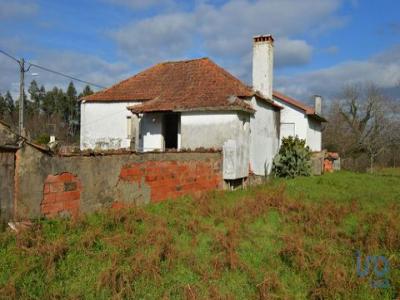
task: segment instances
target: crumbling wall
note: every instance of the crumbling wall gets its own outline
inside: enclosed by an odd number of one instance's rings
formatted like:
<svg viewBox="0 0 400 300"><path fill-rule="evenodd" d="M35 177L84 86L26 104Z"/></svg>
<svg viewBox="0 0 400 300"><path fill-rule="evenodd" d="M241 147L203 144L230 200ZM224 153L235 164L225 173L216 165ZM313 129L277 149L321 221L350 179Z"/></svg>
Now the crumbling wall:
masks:
<svg viewBox="0 0 400 300"><path fill-rule="evenodd" d="M11 217L13 213L14 187L14 169L15 165L14 158L15 154L11 151L0 151L0 223L4 223L8 221Z"/></svg>
<svg viewBox="0 0 400 300"><path fill-rule="evenodd" d="M56 216L60 214L64 214L75 217L79 215L80 201L80 197L82 186L79 178L76 175L66 172L59 175L48 175L44 182L43 191L43 199L40 205L41 212L44 216L51 217Z"/></svg>
<svg viewBox="0 0 400 300"><path fill-rule="evenodd" d="M16 145L17 138L16 134L12 132L11 128L6 124L1 121L0 122L0 147L8 145Z"/></svg>
<svg viewBox="0 0 400 300"><path fill-rule="evenodd" d="M28 145L26 145L16 152L16 185L15 198L17 219L34 218L44 216L53 216L61 214L75 215L90 212L100 208L161 201L170 198L216 189L222 188L222 156L221 152L151 153L143 153L139 154L131 153L84 156L51 156Z"/></svg>

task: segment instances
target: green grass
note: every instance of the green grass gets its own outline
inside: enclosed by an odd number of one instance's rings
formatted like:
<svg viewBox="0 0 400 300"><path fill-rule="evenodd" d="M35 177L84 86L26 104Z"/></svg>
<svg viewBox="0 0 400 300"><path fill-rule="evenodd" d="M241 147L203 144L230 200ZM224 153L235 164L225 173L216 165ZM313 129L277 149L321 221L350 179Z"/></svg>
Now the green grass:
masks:
<svg viewBox="0 0 400 300"><path fill-rule="evenodd" d="M374 174L359 174L348 172L340 172L317 177L307 177L288 180L275 180L265 185L232 192L217 192L195 199L186 198L117 211L100 211L75 220L37 220L32 228L16 235L8 231L0 234L0 299L47 299L51 298L110 299L286 299L395 299L400 296L400 205L400 170L387 170ZM388 288L372 288L370 282L377 279L372 270L368 277L360 278L356 271L356 250L365 255L383 255L389 259L390 270L385 276L389 283Z"/></svg>

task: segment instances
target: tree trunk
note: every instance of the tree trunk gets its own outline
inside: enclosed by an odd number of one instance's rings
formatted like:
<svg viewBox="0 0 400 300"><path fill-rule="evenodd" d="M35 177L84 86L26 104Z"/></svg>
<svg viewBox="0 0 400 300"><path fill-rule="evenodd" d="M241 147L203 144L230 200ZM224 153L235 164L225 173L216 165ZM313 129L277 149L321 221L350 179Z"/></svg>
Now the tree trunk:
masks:
<svg viewBox="0 0 400 300"><path fill-rule="evenodd" d="M374 158L372 154L370 157L370 173L373 173L374 162Z"/></svg>

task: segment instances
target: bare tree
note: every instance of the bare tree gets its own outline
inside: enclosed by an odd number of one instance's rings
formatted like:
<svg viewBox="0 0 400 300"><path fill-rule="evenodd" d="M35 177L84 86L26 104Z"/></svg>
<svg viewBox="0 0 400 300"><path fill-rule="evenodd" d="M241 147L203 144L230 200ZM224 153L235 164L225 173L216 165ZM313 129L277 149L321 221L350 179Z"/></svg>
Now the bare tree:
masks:
<svg viewBox="0 0 400 300"><path fill-rule="evenodd" d="M393 113L390 109L389 100L373 83L366 85L353 85L345 87L341 100L337 103L335 115L337 122L341 124L340 128L340 132L336 132L336 136L340 136L344 154L349 157L356 158L360 157L362 154L366 154L369 160L369 166L372 173L378 156L390 147L391 143L398 143L397 139L392 139L393 125Z"/></svg>

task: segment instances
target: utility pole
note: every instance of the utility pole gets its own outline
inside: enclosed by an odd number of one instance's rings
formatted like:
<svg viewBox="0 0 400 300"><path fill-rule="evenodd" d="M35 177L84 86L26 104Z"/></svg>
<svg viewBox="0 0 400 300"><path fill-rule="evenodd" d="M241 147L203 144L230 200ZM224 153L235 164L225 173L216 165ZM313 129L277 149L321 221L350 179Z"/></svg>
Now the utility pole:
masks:
<svg viewBox="0 0 400 300"><path fill-rule="evenodd" d="M24 78L25 72L28 70L25 70L25 62L23 58L19 61L20 69L20 90L19 109L19 133L20 137L25 135L24 122L24 108L25 104L24 93Z"/></svg>

